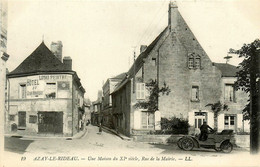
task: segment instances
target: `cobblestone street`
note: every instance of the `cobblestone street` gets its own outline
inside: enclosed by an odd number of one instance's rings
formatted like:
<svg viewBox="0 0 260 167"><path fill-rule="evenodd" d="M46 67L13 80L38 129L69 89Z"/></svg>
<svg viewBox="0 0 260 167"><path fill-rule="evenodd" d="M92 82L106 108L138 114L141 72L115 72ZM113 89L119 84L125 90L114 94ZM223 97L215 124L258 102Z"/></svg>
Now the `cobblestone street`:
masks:
<svg viewBox="0 0 260 167"><path fill-rule="evenodd" d="M80 138L69 140L56 138L50 139L35 139L6 137L5 147L6 149L5 155L8 156L7 163L13 163L13 160L20 161L22 157L26 157L26 162L33 161L38 158L49 156L76 156L80 160L94 163L99 157L99 161L107 161L114 157L129 159L129 158L136 162L141 161L149 161L145 158L150 158L154 156L160 157L165 162L176 159L179 163L187 158L191 158L195 163L203 163L208 161L217 162L220 158L223 160L232 161L232 159L237 159L240 155L248 156L249 152L243 149L236 148L229 154L220 153L209 149L199 149L188 152L181 150L174 144L153 144L130 141L123 140L117 136L105 130L100 134L98 131L98 127L94 126L87 126L88 130L86 134ZM206 161L201 161L201 159L208 160Z"/></svg>

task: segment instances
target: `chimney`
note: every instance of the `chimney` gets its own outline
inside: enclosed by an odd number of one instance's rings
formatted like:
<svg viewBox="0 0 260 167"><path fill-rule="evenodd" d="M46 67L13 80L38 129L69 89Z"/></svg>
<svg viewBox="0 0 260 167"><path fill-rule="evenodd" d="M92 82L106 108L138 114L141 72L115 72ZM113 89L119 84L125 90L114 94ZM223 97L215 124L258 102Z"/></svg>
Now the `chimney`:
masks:
<svg viewBox="0 0 260 167"><path fill-rule="evenodd" d="M52 42L51 45L51 50L54 55L62 62L62 48L63 46L61 41L56 41L58 42Z"/></svg>
<svg viewBox="0 0 260 167"><path fill-rule="evenodd" d="M170 31L172 31L176 30L177 26L178 18L178 7L176 3L177 2L170 2L169 4L168 19L168 25L170 29Z"/></svg>
<svg viewBox="0 0 260 167"><path fill-rule="evenodd" d="M148 45L141 45L140 48L140 54L146 50L147 46Z"/></svg>
<svg viewBox="0 0 260 167"><path fill-rule="evenodd" d="M66 67L66 70L72 70L72 61L71 57L68 56L67 58L67 56L63 58L63 63Z"/></svg>

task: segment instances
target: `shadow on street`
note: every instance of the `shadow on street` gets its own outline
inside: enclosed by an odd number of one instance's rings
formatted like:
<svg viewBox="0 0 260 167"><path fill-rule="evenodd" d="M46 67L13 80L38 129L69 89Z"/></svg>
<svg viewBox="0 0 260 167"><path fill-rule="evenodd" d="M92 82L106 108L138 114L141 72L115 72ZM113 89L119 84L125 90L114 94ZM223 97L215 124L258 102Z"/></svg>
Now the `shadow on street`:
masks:
<svg viewBox="0 0 260 167"><path fill-rule="evenodd" d="M14 152L14 153L23 154L27 148L33 141L31 140L22 140L18 137L5 137L5 151Z"/></svg>

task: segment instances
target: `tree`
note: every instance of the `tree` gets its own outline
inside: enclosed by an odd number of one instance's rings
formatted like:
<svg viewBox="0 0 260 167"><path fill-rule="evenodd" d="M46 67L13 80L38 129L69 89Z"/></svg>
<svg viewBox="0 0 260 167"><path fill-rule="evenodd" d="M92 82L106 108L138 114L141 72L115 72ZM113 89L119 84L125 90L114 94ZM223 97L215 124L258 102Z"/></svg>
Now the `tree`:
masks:
<svg viewBox="0 0 260 167"><path fill-rule="evenodd" d="M259 151L259 124L260 117L259 110L259 86L260 88L259 80L260 74L259 70L260 66L259 62L260 52L260 40L256 38L256 40L249 44L244 44L241 49L237 50L233 49L230 49L229 53L238 54L240 58L244 58L242 62L238 65L239 72L237 72L237 80L235 84L235 86L236 90L240 89L245 92L249 93L249 98L248 102L249 102L245 107L243 111L244 117L246 119L250 118L250 150L252 154L258 153Z"/></svg>
<svg viewBox="0 0 260 167"><path fill-rule="evenodd" d="M162 95L169 95L169 94L171 91L168 86L167 86L165 82L164 83L163 87L160 90L159 88L156 80L150 80L150 82L146 83L146 89L148 89L150 95L149 96L148 100L140 101L138 101L135 105L136 108L139 108L146 109L153 112L158 110L158 100L161 92Z"/></svg>
<svg viewBox="0 0 260 167"><path fill-rule="evenodd" d="M225 104L221 104L221 102L219 101L217 102L212 104L208 104L204 107L210 106L212 111L213 111L214 115L214 130L217 130L218 126L218 122L217 120L218 116L221 111L225 111L225 110L227 111L228 110L228 106Z"/></svg>

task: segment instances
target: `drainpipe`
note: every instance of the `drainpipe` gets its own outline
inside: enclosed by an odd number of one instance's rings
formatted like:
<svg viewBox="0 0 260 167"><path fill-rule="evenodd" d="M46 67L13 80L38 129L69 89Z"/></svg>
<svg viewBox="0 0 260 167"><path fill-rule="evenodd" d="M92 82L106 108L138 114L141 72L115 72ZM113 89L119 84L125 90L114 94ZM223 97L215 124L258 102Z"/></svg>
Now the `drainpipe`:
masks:
<svg viewBox="0 0 260 167"><path fill-rule="evenodd" d="M8 108L7 109L9 113L10 103L10 83L9 78L7 78L8 84Z"/></svg>

